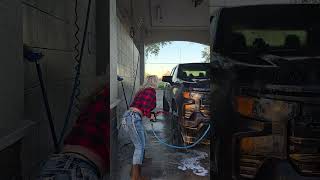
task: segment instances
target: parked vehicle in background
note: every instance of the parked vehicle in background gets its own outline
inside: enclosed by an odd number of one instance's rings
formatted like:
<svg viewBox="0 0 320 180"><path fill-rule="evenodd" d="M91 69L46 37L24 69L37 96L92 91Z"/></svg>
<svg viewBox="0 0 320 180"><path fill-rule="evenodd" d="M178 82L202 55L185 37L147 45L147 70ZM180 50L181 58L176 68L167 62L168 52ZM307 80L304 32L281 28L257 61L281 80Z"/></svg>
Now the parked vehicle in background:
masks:
<svg viewBox="0 0 320 180"><path fill-rule="evenodd" d="M208 96L210 91L208 75L209 63L189 63L187 64L180 64L173 68L170 76L163 76L162 81L166 82L164 94L163 99L164 111L171 111L173 116L173 124L179 137L175 138L183 137L181 142L186 143L192 143L199 138L207 128L210 120L210 115ZM210 142L207 138L204 143L208 144Z"/></svg>
<svg viewBox="0 0 320 180"><path fill-rule="evenodd" d="M264 2L251 1L255 5L235 6L214 9L211 20L211 34L212 44L211 69L214 74L211 79L213 88L211 101L213 106L212 113L212 119L215 123L213 142L211 148L212 174L214 179L262 179L311 180L320 178L320 50L320 8L319 4L308 5L284 3L280 5L258 5ZM287 114L282 118L277 114L280 109L284 114L287 108ZM307 1L289 1L293 2L309 2Z"/></svg>

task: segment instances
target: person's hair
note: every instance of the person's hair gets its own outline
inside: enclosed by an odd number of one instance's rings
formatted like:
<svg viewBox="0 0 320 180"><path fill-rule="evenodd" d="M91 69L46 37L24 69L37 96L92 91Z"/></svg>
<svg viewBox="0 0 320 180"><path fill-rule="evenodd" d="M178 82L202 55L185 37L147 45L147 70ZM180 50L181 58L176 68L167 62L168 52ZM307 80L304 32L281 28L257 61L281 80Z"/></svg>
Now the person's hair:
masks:
<svg viewBox="0 0 320 180"><path fill-rule="evenodd" d="M159 81L157 76L155 75L150 75L148 76L147 76L145 80L143 85L142 85L140 89L143 89L151 87L152 88L156 88L158 84L158 80Z"/></svg>

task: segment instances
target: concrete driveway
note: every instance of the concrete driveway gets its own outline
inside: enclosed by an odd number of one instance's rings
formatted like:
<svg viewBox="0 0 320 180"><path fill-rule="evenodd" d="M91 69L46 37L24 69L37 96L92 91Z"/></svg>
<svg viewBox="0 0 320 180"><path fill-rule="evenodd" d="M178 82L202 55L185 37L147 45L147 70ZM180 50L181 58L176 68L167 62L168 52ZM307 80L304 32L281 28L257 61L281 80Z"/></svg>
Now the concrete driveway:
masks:
<svg viewBox="0 0 320 180"><path fill-rule="evenodd" d="M153 134L151 124L147 118L144 122L147 137L146 154L146 159L151 158L143 164L142 172L144 175L149 177L153 180L163 180L167 179L172 180L206 180L210 179L209 174L209 153L210 151L209 146L201 145L197 146L194 148L186 150L179 150L170 148L159 143ZM117 175L120 180L128 180L130 179L129 175L132 159L133 150L134 148L129 139L124 132L120 129L119 137L120 143L118 152L119 168ZM159 121L154 123L154 129L156 134L162 139L170 144L172 143L172 133L169 120L169 116L162 117ZM162 100L163 92L159 89L157 92L157 110L162 109Z"/></svg>

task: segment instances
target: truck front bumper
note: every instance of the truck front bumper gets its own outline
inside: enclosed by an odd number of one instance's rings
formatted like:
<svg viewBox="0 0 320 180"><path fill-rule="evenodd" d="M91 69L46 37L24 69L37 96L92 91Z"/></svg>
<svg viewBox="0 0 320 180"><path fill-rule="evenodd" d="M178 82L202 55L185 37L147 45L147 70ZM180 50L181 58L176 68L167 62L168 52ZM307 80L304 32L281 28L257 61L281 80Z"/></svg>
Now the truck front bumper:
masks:
<svg viewBox="0 0 320 180"><path fill-rule="evenodd" d="M320 176L304 176L298 173L294 167L286 160L280 160L275 163L273 163L273 172L275 180L317 180L315 179L319 180L320 178Z"/></svg>
<svg viewBox="0 0 320 180"><path fill-rule="evenodd" d="M191 117L190 119L182 118L181 119L180 125L181 125L183 132L183 136L184 142L191 144L198 140L203 134L207 128L210 122L210 118L208 117L203 116L201 113L194 113ZM207 138L206 138L201 142L204 144L210 144L210 140ZM210 133L207 133L209 134L205 137L210 137Z"/></svg>
<svg viewBox="0 0 320 180"><path fill-rule="evenodd" d="M182 117L180 121L180 123L184 128L193 129L199 131L202 127L210 122L210 118L208 117L206 117L199 112L194 112L192 116L190 118L186 118Z"/></svg>

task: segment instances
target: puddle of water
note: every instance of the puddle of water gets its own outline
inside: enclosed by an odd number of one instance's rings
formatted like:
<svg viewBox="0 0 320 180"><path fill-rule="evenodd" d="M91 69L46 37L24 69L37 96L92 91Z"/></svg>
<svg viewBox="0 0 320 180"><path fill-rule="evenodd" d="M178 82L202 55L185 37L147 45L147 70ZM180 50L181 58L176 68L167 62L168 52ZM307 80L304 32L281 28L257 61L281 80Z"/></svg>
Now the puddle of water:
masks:
<svg viewBox="0 0 320 180"><path fill-rule="evenodd" d="M159 123L154 123L153 126L154 131L156 132L160 132L164 131L164 129L165 125L162 123L157 122ZM151 124L149 123L147 124L145 124L145 129L149 131L152 130Z"/></svg>
<svg viewBox="0 0 320 180"><path fill-rule="evenodd" d="M180 161L180 166L179 164L178 169L180 169L184 171L189 170L187 169L192 170L193 173L199 176L207 176L208 174L208 170L201 166L200 161L200 160L204 159L208 157L208 154L205 152L204 152L193 150L191 153L191 155L192 157L185 158Z"/></svg>
<svg viewBox="0 0 320 180"><path fill-rule="evenodd" d="M157 118L157 120L162 121L168 120L167 119L167 117L163 115L158 115Z"/></svg>

